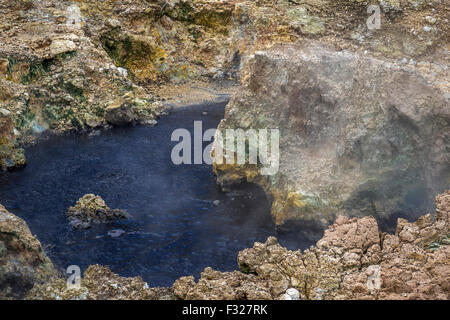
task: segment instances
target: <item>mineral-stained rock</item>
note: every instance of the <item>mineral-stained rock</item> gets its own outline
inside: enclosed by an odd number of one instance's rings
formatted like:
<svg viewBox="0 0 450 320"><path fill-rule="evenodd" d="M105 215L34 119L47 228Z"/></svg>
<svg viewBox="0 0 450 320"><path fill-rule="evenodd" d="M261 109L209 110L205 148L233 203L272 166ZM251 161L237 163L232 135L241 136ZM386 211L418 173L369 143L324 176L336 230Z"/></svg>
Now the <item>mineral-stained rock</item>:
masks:
<svg viewBox="0 0 450 320"><path fill-rule="evenodd" d="M93 194L87 194L80 198L74 207L70 207L66 213L71 225L75 228L83 228L85 229L91 227L93 223L103 223L119 219L124 219L129 217L128 213L122 210L109 208L101 197Z"/></svg>
<svg viewBox="0 0 450 320"><path fill-rule="evenodd" d="M107 267L97 265L93 265L86 270L80 284L79 288L73 287L69 287L64 279L58 278L53 278L47 283L34 286L27 294L27 299L34 300L171 300L176 298L170 288L149 288L148 284L139 277L127 278L121 277L114 273Z"/></svg>
<svg viewBox="0 0 450 320"><path fill-rule="evenodd" d="M33 287L34 284L41 283L56 275L56 272L51 262L44 252L40 243L31 233L25 222L18 217L7 211L4 207L0 205L0 299L18 299L23 298L26 292Z"/></svg>
<svg viewBox="0 0 450 320"><path fill-rule="evenodd" d="M16 167L20 167L24 166L26 162L23 149L16 146L16 138L14 132L14 127L11 118L8 116L4 116L0 114L0 170L5 170Z"/></svg>
<svg viewBox="0 0 450 320"><path fill-rule="evenodd" d="M450 299L449 279L450 275L450 190L436 197L437 210L434 221L429 215L422 217L413 223L400 220L396 234L381 233L374 217L352 218L341 216L326 230L322 239L314 246L304 252L288 250L280 245L274 237L269 237L265 243L255 243L253 247L240 252L237 259L240 271L226 272L216 271L208 267L202 273L200 279L196 282L193 276L182 277L174 282L172 288L150 288L139 278L123 278L114 274L106 267L95 265L86 270L79 289L67 289L66 280L55 278L44 284L37 284L26 296L30 299L199 299L205 300L221 299L314 299Z"/></svg>
<svg viewBox="0 0 450 320"><path fill-rule="evenodd" d="M226 188L234 183L246 180L260 184L273 199L272 216L278 225L290 220L316 221L326 226L339 214L362 216L369 215L379 218L388 218L391 213L406 211L418 215L432 207L432 196L448 188L450 154L446 145L450 136L450 110L448 106L448 94L437 84L444 79L430 83L417 72L388 62L345 51L337 51L320 43L306 41L301 45L283 45L270 50L257 52L249 62L245 75L245 87L235 94L227 107L226 115L219 128L225 135L226 129L280 129L280 169L274 176L262 176L258 167L247 165L215 164L219 184Z"/></svg>
<svg viewBox="0 0 450 320"><path fill-rule="evenodd" d="M250 300L271 299L272 296L269 290L267 281L259 279L254 275L247 275L237 271L231 272L219 272L207 267L202 273L199 281L195 284L194 277L183 277L174 282L173 289L175 294L179 299L194 300Z"/></svg>
<svg viewBox="0 0 450 320"><path fill-rule="evenodd" d="M131 104L127 102L117 105L113 105L109 107L105 111L105 118L107 122L113 125L118 126L124 126L132 123L136 118L132 108Z"/></svg>

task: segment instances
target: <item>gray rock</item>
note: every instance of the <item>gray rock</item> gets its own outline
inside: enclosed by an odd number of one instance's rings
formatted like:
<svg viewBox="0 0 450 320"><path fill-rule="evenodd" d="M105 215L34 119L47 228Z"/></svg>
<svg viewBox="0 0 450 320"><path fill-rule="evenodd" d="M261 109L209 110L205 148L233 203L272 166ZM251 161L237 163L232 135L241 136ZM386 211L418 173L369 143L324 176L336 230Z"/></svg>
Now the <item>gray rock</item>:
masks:
<svg viewBox="0 0 450 320"><path fill-rule="evenodd" d="M436 23L437 19L431 16L427 16L426 15L425 20L432 25L434 25Z"/></svg>
<svg viewBox="0 0 450 320"><path fill-rule="evenodd" d="M41 244L37 238L33 236L24 220L7 211L1 204L0 206L0 300L11 299L23 299L26 292L36 284L45 282L50 278L57 275L57 273L48 257L47 257Z"/></svg>
<svg viewBox="0 0 450 320"><path fill-rule="evenodd" d="M0 108L0 115L3 116L8 116L12 113L10 111L4 108Z"/></svg>

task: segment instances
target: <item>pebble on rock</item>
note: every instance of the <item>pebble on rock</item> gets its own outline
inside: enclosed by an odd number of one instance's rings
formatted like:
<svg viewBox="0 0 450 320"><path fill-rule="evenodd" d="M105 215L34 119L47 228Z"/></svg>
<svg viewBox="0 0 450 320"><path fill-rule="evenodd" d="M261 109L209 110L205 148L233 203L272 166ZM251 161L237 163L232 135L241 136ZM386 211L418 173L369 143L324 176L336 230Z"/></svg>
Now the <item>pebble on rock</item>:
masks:
<svg viewBox="0 0 450 320"><path fill-rule="evenodd" d="M287 292L283 295L282 299L285 300L300 300L300 295L298 290L293 288L291 288L286 291Z"/></svg>

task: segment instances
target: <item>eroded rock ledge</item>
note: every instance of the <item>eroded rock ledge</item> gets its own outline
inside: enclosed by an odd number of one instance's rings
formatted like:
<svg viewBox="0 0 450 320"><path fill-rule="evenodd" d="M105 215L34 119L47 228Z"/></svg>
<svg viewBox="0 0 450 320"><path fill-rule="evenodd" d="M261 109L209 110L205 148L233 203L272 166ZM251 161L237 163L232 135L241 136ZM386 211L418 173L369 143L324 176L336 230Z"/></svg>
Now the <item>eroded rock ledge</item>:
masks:
<svg viewBox="0 0 450 320"><path fill-rule="evenodd" d="M323 238L313 247L304 252L287 250L278 244L275 238L270 238L264 243L255 243L253 248L241 251L238 256L238 263L242 272L224 273L206 268L197 284L192 277L185 277L176 281L173 287L176 296L185 299L279 299L290 287L299 290L301 299L449 299L448 279L450 275L450 249L449 245L450 207L450 191L436 198L437 208L435 220L429 215L423 216L412 224L400 218L395 235L380 233L375 219L371 217L355 218L340 217L326 230Z"/></svg>
<svg viewBox="0 0 450 320"><path fill-rule="evenodd" d="M18 299L23 298L26 292L33 287L33 285L47 281L51 277L57 275L52 263L43 250L40 242L31 233L25 221L9 212L0 204L0 299Z"/></svg>
<svg viewBox="0 0 450 320"><path fill-rule="evenodd" d="M304 251L291 251L278 244L276 239L272 237L264 243L255 243L254 247L240 252L237 259L241 271L222 272L206 268L197 282L192 276L179 278L171 288L151 288L139 278L121 278L102 266L91 266L85 273L80 290L67 290L65 280L56 278L45 284L38 284L27 294L29 299L229 299L281 299L286 291L293 288L300 292L300 299L449 299L450 288L448 281L450 274L450 240L449 236L450 216L450 190L436 197L436 211L434 219L428 214L411 223L399 218L395 234L380 233L376 220L372 217L350 218L341 216L326 230L322 239L313 247Z"/></svg>
<svg viewBox="0 0 450 320"><path fill-rule="evenodd" d="M226 114L218 129L224 133L229 129L280 129L280 169L276 175L262 176L258 167L249 165L214 164L219 184L225 189L243 180L257 183L263 187L272 201L272 217L279 226L290 220L314 221L326 226L340 214L352 216L370 215L379 218L388 218L393 212L407 212L417 217L432 206L432 197L448 188L450 153L446 147L450 134L449 91L445 89L446 77L442 75L431 81L415 67L399 65L345 50L341 51L318 42L306 41L297 45L280 45L269 50L256 52L250 60L244 74L244 87L231 98L226 110Z"/></svg>
<svg viewBox="0 0 450 320"><path fill-rule="evenodd" d="M150 288L140 277L128 278L121 277L110 271L108 267L97 265L92 265L85 271L80 288L67 289L67 285L65 279L55 278L45 284L36 286L28 292L27 299L66 300L80 299L81 300L151 300L164 299L169 300L175 298L170 288Z"/></svg>

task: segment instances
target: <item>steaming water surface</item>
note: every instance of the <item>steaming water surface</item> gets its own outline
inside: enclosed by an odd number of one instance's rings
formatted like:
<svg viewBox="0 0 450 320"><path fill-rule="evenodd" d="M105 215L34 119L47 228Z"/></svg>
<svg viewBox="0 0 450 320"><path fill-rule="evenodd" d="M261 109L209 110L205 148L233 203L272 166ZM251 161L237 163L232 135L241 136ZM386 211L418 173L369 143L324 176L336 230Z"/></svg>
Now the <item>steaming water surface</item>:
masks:
<svg viewBox="0 0 450 320"><path fill-rule="evenodd" d="M156 127L140 126L110 130L94 136L79 135L55 136L32 147L27 150L28 165L25 169L0 175L0 203L27 222L33 234L37 236L55 265L64 270L68 265L79 265L83 271L91 264L107 265L115 272L123 276L140 276L152 286L169 286L178 278L185 275L198 275L207 265L224 272L237 269L236 259L238 251L253 246L254 241L264 241L271 235L278 236L281 243L291 248L306 248L314 243L310 239L291 239L277 234L270 218L269 204L261 190L248 186L229 194L222 193L217 189L211 165L173 165L171 159L171 151L176 142L171 142L172 131L178 128L186 128L193 132L193 121L203 120L203 129L216 128L224 113L224 104L183 109L161 119ZM133 216L130 220L97 225L87 230L72 230L65 216L67 208L88 192L100 195L110 207L124 209ZM111 237L107 232L120 229L126 232L118 237ZM219 206L214 204L214 200L220 200Z"/></svg>

